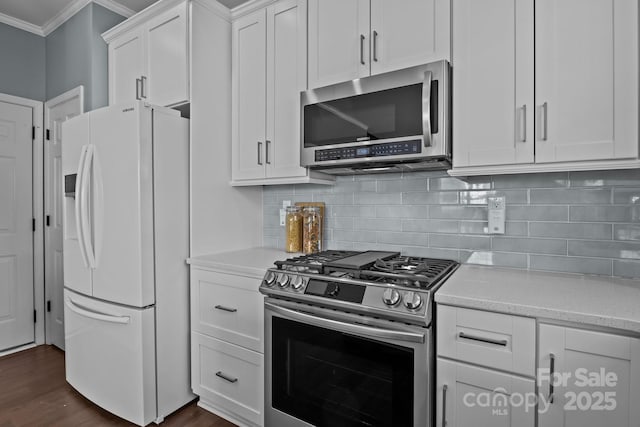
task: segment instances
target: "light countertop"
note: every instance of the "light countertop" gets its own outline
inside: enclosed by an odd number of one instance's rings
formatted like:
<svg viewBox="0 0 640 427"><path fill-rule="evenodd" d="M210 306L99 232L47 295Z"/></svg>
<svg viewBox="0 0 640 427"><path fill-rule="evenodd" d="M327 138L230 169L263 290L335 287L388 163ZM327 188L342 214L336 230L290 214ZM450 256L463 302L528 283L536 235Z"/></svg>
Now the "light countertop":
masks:
<svg viewBox="0 0 640 427"><path fill-rule="evenodd" d="M205 255L188 258L187 263L194 267L198 267L212 269L216 271L242 275L262 279L267 269L273 267L276 260L283 260L299 254L288 253L279 249L257 247L242 250Z"/></svg>
<svg viewBox="0 0 640 427"><path fill-rule="evenodd" d="M438 303L539 318L572 322L618 329L640 333L640 281L599 276L531 271L468 265L462 265L441 287L435 294L435 299Z"/></svg>

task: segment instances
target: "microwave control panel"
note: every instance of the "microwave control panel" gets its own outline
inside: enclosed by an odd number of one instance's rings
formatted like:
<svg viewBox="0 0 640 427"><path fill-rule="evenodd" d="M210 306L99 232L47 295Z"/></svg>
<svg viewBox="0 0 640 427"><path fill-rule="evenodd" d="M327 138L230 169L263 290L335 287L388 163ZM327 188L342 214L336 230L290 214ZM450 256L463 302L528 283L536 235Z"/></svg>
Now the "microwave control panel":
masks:
<svg viewBox="0 0 640 427"><path fill-rule="evenodd" d="M354 159L372 157L380 157L417 154L421 153L422 142L421 138L416 140L402 141L352 147L336 148L320 150L315 150L315 161L328 161L348 159Z"/></svg>

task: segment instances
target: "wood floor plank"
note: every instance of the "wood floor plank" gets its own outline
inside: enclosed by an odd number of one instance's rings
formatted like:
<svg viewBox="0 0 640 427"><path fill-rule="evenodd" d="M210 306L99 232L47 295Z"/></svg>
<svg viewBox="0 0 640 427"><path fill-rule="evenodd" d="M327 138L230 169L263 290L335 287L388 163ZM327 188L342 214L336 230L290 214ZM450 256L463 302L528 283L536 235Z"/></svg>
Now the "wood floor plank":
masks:
<svg viewBox="0 0 640 427"><path fill-rule="evenodd" d="M64 352L52 346L44 345L0 358L0 427L20 427L45 426L58 427L132 426L134 425L105 411L86 399L76 391L65 381ZM193 402L170 415L161 426L165 427L233 427L233 424L200 408Z"/></svg>

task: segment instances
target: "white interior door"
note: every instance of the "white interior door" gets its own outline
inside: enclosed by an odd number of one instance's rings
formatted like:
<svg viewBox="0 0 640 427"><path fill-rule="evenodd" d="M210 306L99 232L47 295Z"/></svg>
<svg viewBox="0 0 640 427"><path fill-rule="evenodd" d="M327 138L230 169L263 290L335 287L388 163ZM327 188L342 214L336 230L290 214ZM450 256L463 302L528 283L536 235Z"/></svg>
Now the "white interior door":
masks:
<svg viewBox="0 0 640 427"><path fill-rule="evenodd" d="M62 206L64 201L62 163L62 123L67 120L83 112L83 87L80 86L45 103L45 124L47 131L44 149L45 225L44 237L45 241L45 287L46 309L46 342L64 350L63 265L63 223Z"/></svg>
<svg viewBox="0 0 640 427"><path fill-rule="evenodd" d="M33 216L32 197L32 109L24 106L0 102L0 351L26 344L34 341L34 318L33 243L32 220Z"/></svg>

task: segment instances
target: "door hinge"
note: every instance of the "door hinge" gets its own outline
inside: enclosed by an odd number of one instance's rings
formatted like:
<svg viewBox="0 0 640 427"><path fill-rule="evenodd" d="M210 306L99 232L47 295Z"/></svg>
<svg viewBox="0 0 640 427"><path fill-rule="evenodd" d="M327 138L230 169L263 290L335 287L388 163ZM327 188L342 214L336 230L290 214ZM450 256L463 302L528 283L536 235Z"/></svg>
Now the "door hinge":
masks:
<svg viewBox="0 0 640 427"><path fill-rule="evenodd" d="M35 140L36 130L35 126L32 126L32 140Z"/></svg>
<svg viewBox="0 0 640 427"><path fill-rule="evenodd" d="M51 312L51 302L49 299L47 302L47 312Z"/></svg>
<svg viewBox="0 0 640 427"><path fill-rule="evenodd" d="M49 141L50 139L50 131L48 128L46 131L46 140Z"/></svg>
<svg viewBox="0 0 640 427"><path fill-rule="evenodd" d="M32 218L32 231L35 232L36 230L36 219L34 218Z"/></svg>
<svg viewBox="0 0 640 427"><path fill-rule="evenodd" d="M37 312L35 309L33 312L33 319L34 323L37 323Z"/></svg>
<svg viewBox="0 0 640 427"><path fill-rule="evenodd" d="M49 227L50 225L50 215L46 215L46 226Z"/></svg>

